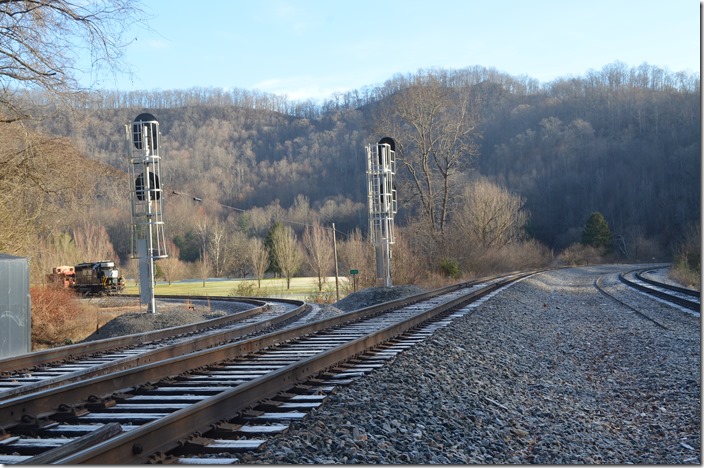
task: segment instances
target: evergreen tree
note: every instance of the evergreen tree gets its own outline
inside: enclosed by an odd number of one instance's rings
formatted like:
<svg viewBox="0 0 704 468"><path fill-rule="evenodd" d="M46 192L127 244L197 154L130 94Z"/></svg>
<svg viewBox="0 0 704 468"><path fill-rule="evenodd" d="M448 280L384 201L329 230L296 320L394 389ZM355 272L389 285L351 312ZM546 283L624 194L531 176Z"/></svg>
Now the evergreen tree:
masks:
<svg viewBox="0 0 704 468"><path fill-rule="evenodd" d="M282 274L282 270L277 257L274 246L274 239L283 235L285 227L280 221L276 220L271 227L267 234L265 241L265 246L269 254L269 271L273 272L276 276Z"/></svg>
<svg viewBox="0 0 704 468"><path fill-rule="evenodd" d="M588 219L582 233L582 244L583 244L599 248L609 249L611 247L612 235L605 217L599 212L593 212Z"/></svg>

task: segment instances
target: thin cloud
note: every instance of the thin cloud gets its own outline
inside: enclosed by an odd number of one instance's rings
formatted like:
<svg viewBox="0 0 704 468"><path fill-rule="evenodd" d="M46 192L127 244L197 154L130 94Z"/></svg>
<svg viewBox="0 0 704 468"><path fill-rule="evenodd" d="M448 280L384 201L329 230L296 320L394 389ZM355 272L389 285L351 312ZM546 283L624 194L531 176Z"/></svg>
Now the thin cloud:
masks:
<svg viewBox="0 0 704 468"><path fill-rule="evenodd" d="M311 76L299 76L281 79L270 79L262 81L253 85L254 89L281 96L286 96L289 100L296 101L312 100L313 101L321 102L329 98L336 93L343 93L351 90L354 86L342 86L338 83L335 87L325 83L325 81L336 81L334 80L317 79Z"/></svg>

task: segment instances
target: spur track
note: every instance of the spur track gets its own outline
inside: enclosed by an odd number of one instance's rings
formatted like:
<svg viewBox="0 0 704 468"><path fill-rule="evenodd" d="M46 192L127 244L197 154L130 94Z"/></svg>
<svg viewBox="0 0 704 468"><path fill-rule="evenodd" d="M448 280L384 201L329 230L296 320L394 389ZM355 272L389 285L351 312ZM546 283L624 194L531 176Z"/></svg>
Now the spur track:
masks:
<svg viewBox="0 0 704 468"><path fill-rule="evenodd" d="M4 424L0 452L0 463L125 464L166 461L220 463L232 461L233 453L259 446L261 435L285 429L281 422L302 417L303 411L320 404L333 386L360 376L383 364L384 360L428 335L434 327L459 308L478 300L529 274L518 274L481 283L467 283L343 314L332 318L268 333L261 336L186 354L0 402L0 420Z"/></svg>
<svg viewBox="0 0 704 468"><path fill-rule="evenodd" d="M287 323L309 310L310 306L300 301L277 299L216 298L218 302L236 303L251 308L202 322L137 334L82 343L27 354L11 358L0 360L0 401L30 393L134 367L218 345ZM189 297L194 303L211 301L215 298ZM160 299L184 299L176 296L160 296Z"/></svg>

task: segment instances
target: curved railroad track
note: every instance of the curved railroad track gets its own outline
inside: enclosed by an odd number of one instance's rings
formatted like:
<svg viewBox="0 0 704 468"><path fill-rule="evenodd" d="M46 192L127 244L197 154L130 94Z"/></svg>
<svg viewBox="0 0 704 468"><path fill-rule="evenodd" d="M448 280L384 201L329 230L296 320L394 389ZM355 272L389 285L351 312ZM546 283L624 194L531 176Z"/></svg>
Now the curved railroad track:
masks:
<svg viewBox="0 0 704 468"><path fill-rule="evenodd" d="M700 292L654 280L646 276L646 274L655 270L653 267L635 270L623 274L619 274L619 280L624 284L630 287L663 300L666 302L686 308L697 313L701 310Z"/></svg>
<svg viewBox="0 0 704 468"><path fill-rule="evenodd" d="M281 299L255 299L224 297L216 298L218 302L240 303L249 309L197 323L125 336L92 341L35 352L0 360L0 401L85 379L118 371L215 346L288 323L309 310L310 306L301 301ZM188 297L194 303L212 301L209 297ZM160 296L160 299L184 299L178 296Z"/></svg>
<svg viewBox="0 0 704 468"><path fill-rule="evenodd" d="M0 416L3 426L0 443L0 463L123 464L172 461L184 463L232 461L233 453L259 446L262 435L286 429L282 421L303 417L305 410L320 404L332 387L364 374L379 366L394 353L427 336L451 314L471 302L480 300L528 274L513 275L481 283L465 283L351 312L312 323L282 329L256 337L224 344L1 401Z"/></svg>
<svg viewBox="0 0 704 468"><path fill-rule="evenodd" d="M605 296L629 309L642 318L665 330L669 330L668 320L661 314L652 310L644 311L623 300L623 292L608 292L618 285L638 291L655 298L660 301L675 306L679 306L679 310L686 306L687 312L697 317L700 317L700 304L698 298L699 292L689 290L650 279L644 277L645 273L653 271L653 267L637 269L615 275L604 275L597 278L594 282L594 287Z"/></svg>

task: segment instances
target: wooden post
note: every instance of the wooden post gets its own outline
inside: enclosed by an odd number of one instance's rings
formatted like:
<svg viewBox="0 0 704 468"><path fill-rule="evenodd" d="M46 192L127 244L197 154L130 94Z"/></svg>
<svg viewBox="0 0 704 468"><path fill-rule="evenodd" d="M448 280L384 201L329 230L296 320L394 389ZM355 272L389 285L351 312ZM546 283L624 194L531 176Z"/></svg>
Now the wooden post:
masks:
<svg viewBox="0 0 704 468"><path fill-rule="evenodd" d="M335 225L336 224L332 223L332 228L334 253L335 271L336 294L336 299L338 302L340 298L339 295L338 264L338 260L336 242L336 236Z"/></svg>

